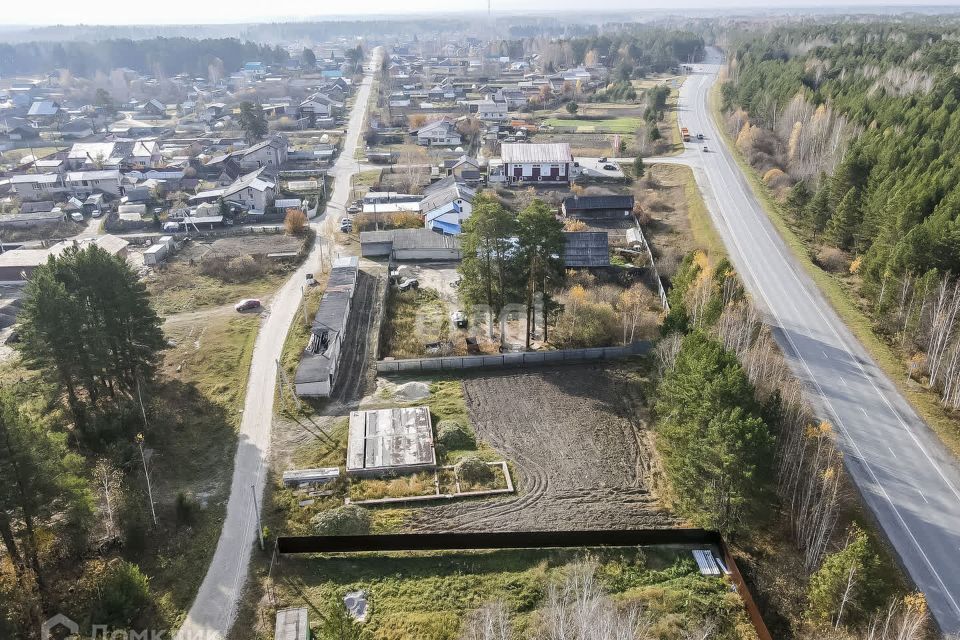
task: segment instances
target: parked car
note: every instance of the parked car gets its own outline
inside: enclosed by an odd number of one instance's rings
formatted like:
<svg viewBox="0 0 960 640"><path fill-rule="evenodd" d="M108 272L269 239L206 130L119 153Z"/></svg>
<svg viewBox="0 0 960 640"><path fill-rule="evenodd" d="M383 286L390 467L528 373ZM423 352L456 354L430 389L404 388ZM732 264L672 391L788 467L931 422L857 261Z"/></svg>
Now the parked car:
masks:
<svg viewBox="0 0 960 640"><path fill-rule="evenodd" d="M615 165L610 164L606 164L601 167L605 170L610 171L614 171L617 169Z"/></svg>
<svg viewBox="0 0 960 640"><path fill-rule="evenodd" d="M82 213L78 212L74 212L70 214L70 218L75 222L79 223L84 221L84 217Z"/></svg>
<svg viewBox="0 0 960 640"><path fill-rule="evenodd" d="M452 318L454 325L458 328L466 328L468 325L468 320L466 315L462 310L457 310L452 314Z"/></svg>
<svg viewBox="0 0 960 640"><path fill-rule="evenodd" d="M400 266L390 272L389 276L389 280L391 284L399 284L402 280L406 279L407 266Z"/></svg>
<svg viewBox="0 0 960 640"><path fill-rule="evenodd" d="M362 208L359 204L355 203L351 204L347 209L348 214L354 214L362 212Z"/></svg>
<svg viewBox="0 0 960 640"><path fill-rule="evenodd" d="M704 151L702 152L708 152L708 146L706 145L704 145L702 150Z"/></svg>
<svg viewBox="0 0 960 640"><path fill-rule="evenodd" d="M340 231L344 233L352 232L352 220L349 218L342 218L340 222Z"/></svg>
<svg viewBox="0 0 960 640"><path fill-rule="evenodd" d="M94 209L91 214L93 218L99 218L103 215L103 211L100 209Z"/></svg>
<svg viewBox="0 0 960 640"><path fill-rule="evenodd" d="M171 221L164 223L163 227L163 231L170 231L177 232L180 228L180 223Z"/></svg>
<svg viewBox="0 0 960 640"><path fill-rule="evenodd" d="M697 135L697 139L699 140L703 140L704 138L704 134L702 133L698 133Z"/></svg>
<svg viewBox="0 0 960 640"><path fill-rule="evenodd" d="M608 157L602 157L598 159L600 163L604 163L608 161Z"/></svg>
<svg viewBox="0 0 960 640"><path fill-rule="evenodd" d="M311 273L307 273L305 277L306 282L307 286L312 286L317 283L316 282L316 281L313 274Z"/></svg>
<svg viewBox="0 0 960 640"><path fill-rule="evenodd" d="M235 310L238 312L242 312L250 310L257 309L261 307L261 301L258 299L244 299L235 304Z"/></svg>
<svg viewBox="0 0 960 640"><path fill-rule="evenodd" d="M419 281L414 278L407 278L400 282L398 286L400 291L414 290L419 288Z"/></svg>

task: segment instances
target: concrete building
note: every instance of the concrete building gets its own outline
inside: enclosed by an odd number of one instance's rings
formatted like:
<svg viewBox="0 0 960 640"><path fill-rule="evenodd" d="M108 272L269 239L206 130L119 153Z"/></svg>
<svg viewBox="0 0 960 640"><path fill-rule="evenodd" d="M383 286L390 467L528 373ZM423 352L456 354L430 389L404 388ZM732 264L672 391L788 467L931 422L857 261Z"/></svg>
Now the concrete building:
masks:
<svg viewBox="0 0 960 640"><path fill-rule="evenodd" d="M335 260L330 272L326 288L314 319L308 344L302 353L295 377L295 390L298 395L308 397L329 397L335 383L341 350L349 318L358 275L359 259L355 257L343 257Z"/></svg>
<svg viewBox="0 0 960 640"><path fill-rule="evenodd" d="M430 413L426 406L407 408L397 408L351 412L349 422L346 470L347 475L371 476L418 471L424 469L433 469L436 465L436 457Z"/></svg>

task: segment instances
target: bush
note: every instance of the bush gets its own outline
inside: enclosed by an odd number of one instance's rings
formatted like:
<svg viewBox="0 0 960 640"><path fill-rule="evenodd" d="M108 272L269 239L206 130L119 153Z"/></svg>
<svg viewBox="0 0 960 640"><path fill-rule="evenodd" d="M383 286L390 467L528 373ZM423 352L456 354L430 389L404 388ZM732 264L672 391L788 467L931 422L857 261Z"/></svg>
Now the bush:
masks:
<svg viewBox="0 0 960 640"><path fill-rule="evenodd" d="M355 505L345 505L318 514L311 520L318 535L361 535L370 532L371 520L368 510Z"/></svg>
<svg viewBox="0 0 960 640"><path fill-rule="evenodd" d="M492 467L476 456L467 456L458 463L455 468L456 475L462 481L474 484L485 484L493 482L495 478L495 473Z"/></svg>
<svg viewBox="0 0 960 640"><path fill-rule="evenodd" d="M308 220L306 214L300 209L291 208L286 210L284 226L287 233L293 235L302 235L308 226Z"/></svg>
<svg viewBox="0 0 960 640"><path fill-rule="evenodd" d="M475 435L470 427L462 422L457 420L443 420L438 423L437 428L437 444L447 451L474 449L476 446L476 439Z"/></svg>
<svg viewBox="0 0 960 640"><path fill-rule="evenodd" d="M816 261L819 266L830 273L840 273L849 271L850 262L846 253L838 248L829 246L825 246L816 254Z"/></svg>
<svg viewBox="0 0 960 640"><path fill-rule="evenodd" d="M178 525L190 526L195 522L198 505L190 496L183 492L178 492L176 499L175 507L176 519Z"/></svg>
<svg viewBox="0 0 960 640"><path fill-rule="evenodd" d="M152 604L148 580L136 564L118 560L107 567L99 587L99 597L92 619L99 624L105 624L112 628L129 628L135 626Z"/></svg>

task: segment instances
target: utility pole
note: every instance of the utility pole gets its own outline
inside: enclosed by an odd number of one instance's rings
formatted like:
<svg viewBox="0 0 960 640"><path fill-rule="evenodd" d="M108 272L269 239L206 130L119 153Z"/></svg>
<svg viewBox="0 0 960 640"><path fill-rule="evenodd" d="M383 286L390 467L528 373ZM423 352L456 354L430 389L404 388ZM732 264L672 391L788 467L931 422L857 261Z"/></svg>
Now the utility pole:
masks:
<svg viewBox="0 0 960 640"><path fill-rule="evenodd" d="M304 322L308 327L310 324L306 304L306 293L305 288L302 284L301 289L301 304Z"/></svg>
<svg viewBox="0 0 960 640"><path fill-rule="evenodd" d="M265 549L263 534L263 530L261 520L255 485L251 485L252 496L257 522L257 527L259 543L261 550Z"/></svg>
<svg viewBox="0 0 960 640"><path fill-rule="evenodd" d="M144 437L142 433L138 433L136 437L136 442L141 455L145 476L153 521L155 526L157 526L158 522L155 510L154 501L152 495L152 488L144 452L143 447Z"/></svg>

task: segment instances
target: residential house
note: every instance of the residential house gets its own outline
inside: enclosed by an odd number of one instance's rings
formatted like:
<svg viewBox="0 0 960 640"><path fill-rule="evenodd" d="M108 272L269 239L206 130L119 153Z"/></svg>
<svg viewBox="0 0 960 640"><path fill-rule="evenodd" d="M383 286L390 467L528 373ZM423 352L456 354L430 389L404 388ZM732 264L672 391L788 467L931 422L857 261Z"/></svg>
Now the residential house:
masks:
<svg viewBox="0 0 960 640"><path fill-rule="evenodd" d="M39 138L40 130L34 123L25 118L12 116L8 116L0 120L0 133L12 141L29 140Z"/></svg>
<svg viewBox="0 0 960 640"><path fill-rule="evenodd" d="M146 116L158 118L166 118L166 105L156 99L150 99L140 107L140 112Z"/></svg>
<svg viewBox="0 0 960 640"><path fill-rule="evenodd" d="M600 195L598 196L573 196L565 198L561 203L560 210L564 216L587 220L604 219L612 219L629 217L632 213L634 205L634 195Z"/></svg>
<svg viewBox="0 0 960 640"><path fill-rule="evenodd" d="M222 198L229 203L237 205L249 213L256 215L265 213L268 207L272 206L276 191L276 184L263 177L264 167L242 176L231 185L223 190Z"/></svg>
<svg viewBox="0 0 960 640"><path fill-rule="evenodd" d="M476 101L477 112L477 116L480 120L491 121L502 121L506 120L508 111L506 103L502 102L497 102L490 99Z"/></svg>
<svg viewBox="0 0 960 640"><path fill-rule="evenodd" d="M73 196L84 197L94 193L104 193L116 197L123 195L120 170L115 169L79 171L68 172L63 180L67 189Z"/></svg>
<svg viewBox="0 0 960 640"><path fill-rule="evenodd" d="M250 171L264 167L268 168L271 173L277 171L288 161L288 141L282 136L277 135L269 137L265 140L237 152L240 169Z"/></svg>
<svg viewBox="0 0 960 640"><path fill-rule="evenodd" d="M471 186L478 186L482 181L481 166L479 160L463 155L462 155L458 158L445 160L442 166L442 170L446 176L454 176L458 182L462 182Z"/></svg>
<svg viewBox="0 0 960 640"><path fill-rule="evenodd" d="M88 118L83 117L76 118L66 123L60 127L59 131L62 137L68 139L79 139L86 138L94 134L94 127L92 122Z"/></svg>
<svg viewBox="0 0 960 640"><path fill-rule="evenodd" d="M300 103L298 113L299 118L307 120L310 127L314 126L317 120L322 119L331 118L342 109L343 104L322 93L315 93L310 96Z"/></svg>
<svg viewBox="0 0 960 640"><path fill-rule="evenodd" d="M22 174L11 176L8 181L11 191L17 195L21 200L42 200L64 192L65 188L61 175L57 173L45 173L41 174Z"/></svg>
<svg viewBox="0 0 960 640"><path fill-rule="evenodd" d="M453 123L446 119L442 119L427 124L416 130L411 131L411 134L417 138L417 144L425 146L456 146L462 144L462 139L459 133L457 132Z"/></svg>
<svg viewBox="0 0 960 640"><path fill-rule="evenodd" d="M502 172L499 176L493 173L492 164L490 175L492 181L503 181L513 184L554 183L570 183L574 162L569 143L528 144L524 143L505 143L501 145L501 164L497 165Z"/></svg>
<svg viewBox="0 0 960 640"><path fill-rule="evenodd" d="M33 102L28 110L27 117L33 121L42 124L50 124L65 116L65 111L57 102L50 100L39 100Z"/></svg>
<svg viewBox="0 0 960 640"><path fill-rule="evenodd" d="M519 89L500 88L494 96L493 100L499 103L505 104L508 111L522 108L528 103L527 95Z"/></svg>
<svg viewBox="0 0 960 640"><path fill-rule="evenodd" d="M472 213L473 207L472 203L475 196L475 190L458 181L456 177L451 175L431 185L424 190L424 197L420 204L420 209L424 217L424 224L425 228L447 234L459 234L462 229L462 224Z"/></svg>

